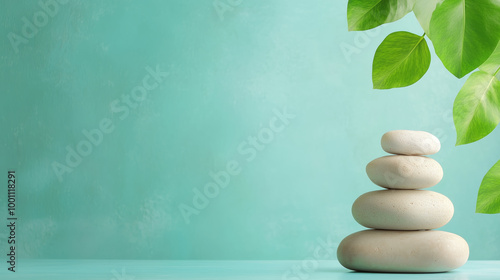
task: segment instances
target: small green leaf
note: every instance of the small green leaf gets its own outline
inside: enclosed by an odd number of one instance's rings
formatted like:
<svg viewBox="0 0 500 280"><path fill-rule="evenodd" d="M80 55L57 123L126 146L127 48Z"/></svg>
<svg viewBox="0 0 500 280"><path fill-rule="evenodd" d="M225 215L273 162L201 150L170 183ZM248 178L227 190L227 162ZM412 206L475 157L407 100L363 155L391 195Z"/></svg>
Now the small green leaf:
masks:
<svg viewBox="0 0 500 280"><path fill-rule="evenodd" d="M457 140L456 145L460 145L470 143L478 140L484 137L494 130L500 121L500 81L490 74L483 71L476 71L467 80L454 101L453 114L455 126L457 133Z"/></svg>
<svg viewBox="0 0 500 280"><path fill-rule="evenodd" d="M496 77L499 81L500 79L500 70L499 72L500 66L500 43L499 43L494 51L488 59L480 66L479 65L479 69L483 71L497 76Z"/></svg>
<svg viewBox="0 0 500 280"><path fill-rule="evenodd" d="M435 9L437 4L441 4L440 3L445 0L418 0L417 2L416 0L414 7L413 6L413 11L422 28L428 37L431 38L430 33L429 26L432 14L433 13Z"/></svg>
<svg viewBox="0 0 500 280"><path fill-rule="evenodd" d="M487 173L484 177L481 183L478 194L476 206L476 213L482 213L491 214L500 213L500 161L498 161Z"/></svg>
<svg viewBox="0 0 500 280"><path fill-rule="evenodd" d="M436 53L446 68L457 77L460 78L464 76L481 65L491 54L499 42L500 34L500 3L497 1L485 0L446 0L439 4L436 8L432 15L430 23L430 31L431 37Z"/></svg>
<svg viewBox="0 0 500 280"><path fill-rule="evenodd" d="M348 29L350 31L358 31L371 29L386 23L395 21L401 18L407 14L412 10L415 0L349 0L347 9Z"/></svg>
<svg viewBox="0 0 500 280"><path fill-rule="evenodd" d="M373 88L378 89L385 89L408 86L416 82L425 74L428 69L430 64L431 56L424 36L420 36L407 32L401 31L389 34L380 45L377 49L374 57L372 75Z"/></svg>

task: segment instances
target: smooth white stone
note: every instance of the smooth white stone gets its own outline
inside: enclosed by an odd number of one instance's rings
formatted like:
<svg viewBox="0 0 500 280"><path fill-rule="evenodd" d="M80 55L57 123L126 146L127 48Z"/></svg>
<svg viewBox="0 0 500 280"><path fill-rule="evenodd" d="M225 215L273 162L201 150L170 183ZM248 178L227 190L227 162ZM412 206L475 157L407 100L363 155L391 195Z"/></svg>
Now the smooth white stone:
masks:
<svg viewBox="0 0 500 280"><path fill-rule="evenodd" d="M352 207L352 215L358 223L366 227L370 228L392 230L412 230L435 229L443 226L449 222L453 216L454 210L452 202L445 196L436 192L425 190L379 190L366 193L357 198Z"/></svg>
<svg viewBox="0 0 500 280"><path fill-rule="evenodd" d="M469 254L469 248L467 242L461 237L452 233L441 231L397 231L375 230L365 230L350 235L343 240L338 247L337 254L338 261L345 267L352 270L376 272L442 272L455 269L463 265L467 261Z"/></svg>
<svg viewBox="0 0 500 280"><path fill-rule="evenodd" d="M443 170L440 164L433 159L422 156L414 156L392 155L378 158L370 162L366 168L366 173L372 182L384 188L397 189L412 189L427 188L435 185L440 182L443 176Z"/></svg>
<svg viewBox="0 0 500 280"><path fill-rule="evenodd" d="M386 152L394 154L411 155L429 155L437 153L440 149L441 145L439 139L435 136L427 132L423 131L401 130L394 130L386 133L382 136L381 145Z"/></svg>

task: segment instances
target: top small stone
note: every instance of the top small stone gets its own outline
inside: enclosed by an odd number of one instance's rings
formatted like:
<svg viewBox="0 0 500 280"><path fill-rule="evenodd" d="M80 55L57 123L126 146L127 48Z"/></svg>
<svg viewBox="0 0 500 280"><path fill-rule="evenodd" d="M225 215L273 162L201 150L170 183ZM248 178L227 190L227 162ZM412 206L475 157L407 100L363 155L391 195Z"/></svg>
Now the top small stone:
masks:
<svg viewBox="0 0 500 280"><path fill-rule="evenodd" d="M383 150L389 153L403 155L429 155L437 153L440 149L441 145L439 139L435 136L427 132L423 131L401 130L394 130L386 133L382 136L381 143Z"/></svg>

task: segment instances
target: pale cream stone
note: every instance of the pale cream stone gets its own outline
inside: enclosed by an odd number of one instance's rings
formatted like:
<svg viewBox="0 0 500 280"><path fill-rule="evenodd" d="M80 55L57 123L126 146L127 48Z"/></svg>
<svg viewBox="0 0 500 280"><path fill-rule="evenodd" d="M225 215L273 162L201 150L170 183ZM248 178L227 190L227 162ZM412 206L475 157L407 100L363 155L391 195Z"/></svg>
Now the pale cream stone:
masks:
<svg viewBox="0 0 500 280"><path fill-rule="evenodd" d="M380 190L366 193L360 196L354 203L352 207L352 212L353 216L358 223L366 227L370 228L392 230L412 230L435 229L443 226L449 222L453 216L454 210L452 202L445 196L436 192L425 190Z"/></svg>
<svg viewBox="0 0 500 280"><path fill-rule="evenodd" d="M452 233L432 230L428 231L398 231L376 230L365 230L350 235L343 240L338 247L337 254L338 261L345 267L353 270L375 272L442 272L455 269L463 265L467 261L469 254L469 248L467 242L461 237Z"/></svg>
<svg viewBox="0 0 500 280"><path fill-rule="evenodd" d="M443 176L443 170L440 164L433 159L422 156L414 156L392 155L378 158L370 162L366 167L366 173L372 182L384 188L397 189L415 189L431 187L440 182Z"/></svg>
<svg viewBox="0 0 500 280"><path fill-rule="evenodd" d="M401 130L394 130L386 133L382 136L381 145L386 152L394 154L411 155L429 155L437 153L440 149L441 145L439 139L435 136L427 132L423 131Z"/></svg>

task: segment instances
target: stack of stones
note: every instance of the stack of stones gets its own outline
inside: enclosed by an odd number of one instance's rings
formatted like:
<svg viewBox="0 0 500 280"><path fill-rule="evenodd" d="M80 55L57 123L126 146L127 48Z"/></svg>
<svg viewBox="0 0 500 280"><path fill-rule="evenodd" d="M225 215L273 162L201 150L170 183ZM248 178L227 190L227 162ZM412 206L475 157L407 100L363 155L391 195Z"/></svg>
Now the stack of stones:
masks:
<svg viewBox="0 0 500 280"><path fill-rule="evenodd" d="M451 220L454 210L452 202L445 196L439 193L421 189L435 186L443 178L443 170L439 163L432 159L424 156L438 152L441 146L439 140L432 134L422 131L397 130L388 132L383 135L381 143L384 150L392 155L377 158L367 165L366 171L372 182L386 189L364 193L352 205L352 214L358 223L371 229L354 233L345 238L339 245L337 254L339 262L345 267L352 270L378 272L444 272L460 267L467 261L469 254L468 244L463 238L455 234L443 231L433 230L445 225Z"/></svg>

